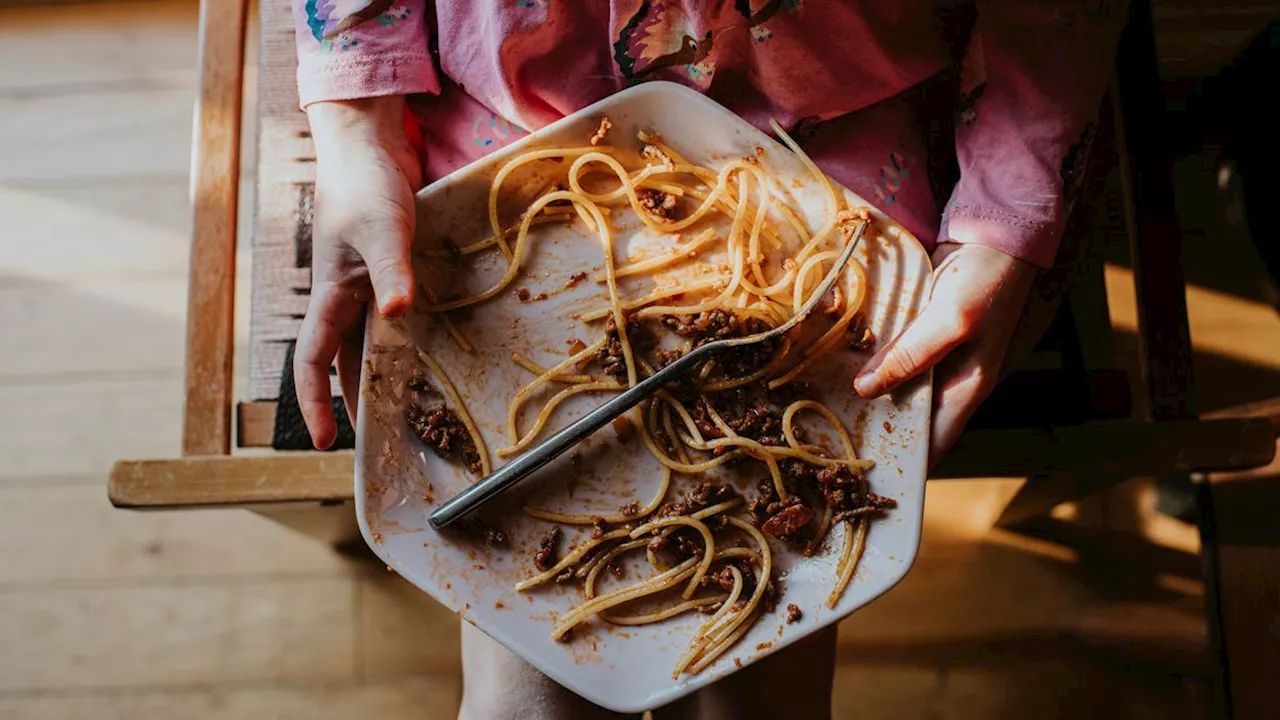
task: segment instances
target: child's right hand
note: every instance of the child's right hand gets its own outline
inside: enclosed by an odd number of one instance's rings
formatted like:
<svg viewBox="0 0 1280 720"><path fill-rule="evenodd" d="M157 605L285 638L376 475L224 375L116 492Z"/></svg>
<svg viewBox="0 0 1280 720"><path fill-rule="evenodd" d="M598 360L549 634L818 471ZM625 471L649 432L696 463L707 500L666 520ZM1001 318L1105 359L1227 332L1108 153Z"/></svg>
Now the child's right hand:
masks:
<svg viewBox="0 0 1280 720"><path fill-rule="evenodd" d="M314 103L308 109L317 158L310 303L298 337L294 358L294 376L299 405L315 446L325 450L335 441L337 429L332 410L329 370L335 358L349 417L355 418L362 349L362 323L371 294L384 317L404 315L413 301L415 283L409 257L415 222L414 190L421 186L422 173L418 157L404 134L404 97L384 97L358 100Z"/></svg>

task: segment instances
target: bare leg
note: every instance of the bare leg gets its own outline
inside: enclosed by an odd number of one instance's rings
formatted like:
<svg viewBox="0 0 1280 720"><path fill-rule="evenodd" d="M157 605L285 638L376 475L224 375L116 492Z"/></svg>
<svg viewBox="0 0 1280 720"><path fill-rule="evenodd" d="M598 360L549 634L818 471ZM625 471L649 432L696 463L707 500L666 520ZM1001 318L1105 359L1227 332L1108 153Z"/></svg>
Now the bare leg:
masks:
<svg viewBox="0 0 1280 720"><path fill-rule="evenodd" d="M828 720L831 716L832 685L835 667L837 632L834 627L808 638L700 691L692 696L655 711L653 720L743 720L784 718L788 720Z"/></svg>
<svg viewBox="0 0 1280 720"><path fill-rule="evenodd" d="M464 682L459 720L535 720L621 719L630 717L617 714L590 703L561 686L465 621L462 625L462 658Z"/></svg>

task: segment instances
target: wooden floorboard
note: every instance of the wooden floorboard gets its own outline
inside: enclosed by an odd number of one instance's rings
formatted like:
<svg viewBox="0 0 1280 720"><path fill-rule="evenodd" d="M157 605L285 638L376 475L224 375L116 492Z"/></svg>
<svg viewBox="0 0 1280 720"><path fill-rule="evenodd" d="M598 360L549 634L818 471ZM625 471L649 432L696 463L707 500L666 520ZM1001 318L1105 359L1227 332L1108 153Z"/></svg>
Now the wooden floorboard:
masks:
<svg viewBox="0 0 1280 720"><path fill-rule="evenodd" d="M353 718L376 718L380 720L420 720L424 718L451 718L455 716L461 690L460 678L451 675L418 677L379 682L267 683L233 684L216 687L171 687L79 692L58 694L36 693L0 697L0 718L56 718L60 720L136 720L143 718L198 720L224 720L228 718L270 718L274 720L349 720Z"/></svg>

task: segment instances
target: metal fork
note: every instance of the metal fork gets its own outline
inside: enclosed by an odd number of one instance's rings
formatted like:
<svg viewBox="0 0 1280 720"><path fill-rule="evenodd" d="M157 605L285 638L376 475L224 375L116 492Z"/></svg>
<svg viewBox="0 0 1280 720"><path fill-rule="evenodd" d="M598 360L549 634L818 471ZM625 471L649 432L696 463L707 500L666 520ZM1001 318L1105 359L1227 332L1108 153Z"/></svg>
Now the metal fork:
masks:
<svg viewBox="0 0 1280 720"><path fill-rule="evenodd" d="M801 322L830 290L849 261L863 235L868 223L863 219L848 237L846 246L816 292L811 295L800 311L786 322L768 331L745 337L713 341L695 348L679 359L607 401L583 417L553 434L544 441L443 503L429 517L429 522L435 529L441 529L469 514L573 447L599 429L617 418L696 365L700 360L724 350L758 343L779 337Z"/></svg>

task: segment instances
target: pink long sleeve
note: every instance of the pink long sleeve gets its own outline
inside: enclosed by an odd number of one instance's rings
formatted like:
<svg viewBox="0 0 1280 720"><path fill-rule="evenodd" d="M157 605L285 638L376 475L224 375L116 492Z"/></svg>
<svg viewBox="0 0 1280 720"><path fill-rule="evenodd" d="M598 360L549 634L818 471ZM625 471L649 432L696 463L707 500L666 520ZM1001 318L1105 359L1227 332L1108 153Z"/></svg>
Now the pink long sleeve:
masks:
<svg viewBox="0 0 1280 720"><path fill-rule="evenodd" d="M765 3L708 3L703 0L614 0L576 4L550 0L293 0L297 24L300 103L388 95L429 95L413 105L423 132L428 180L433 180L534 130L637 82L660 79L684 83L709 95L764 130L772 119L791 129L825 171L899 220L930 249L936 241L979 242L1045 267L1052 264L1091 141L1100 102L1111 75L1116 42L1125 18L1126 0L976 0L979 16L964 67L966 88L955 139L961 177L941 218L925 166L930 151L912 92L947 69L951 53L939 43L937 6L931 0L846 4L775 0ZM438 35L438 61L428 51L430 32Z"/></svg>
<svg viewBox="0 0 1280 720"><path fill-rule="evenodd" d="M1044 267L1052 265L1095 130L1098 110L1113 69L1115 49L1127 6L1125 0L1069 0L1029 3L1019 0L979 0L979 16L962 72L965 94L956 133L961 178L945 210L939 241L978 242Z"/></svg>
<svg viewBox="0 0 1280 720"><path fill-rule="evenodd" d="M420 93L439 93L440 81L428 50L425 0L407 0L391 3L378 0L292 0L299 60L298 81L300 104L304 108L313 102Z"/></svg>

